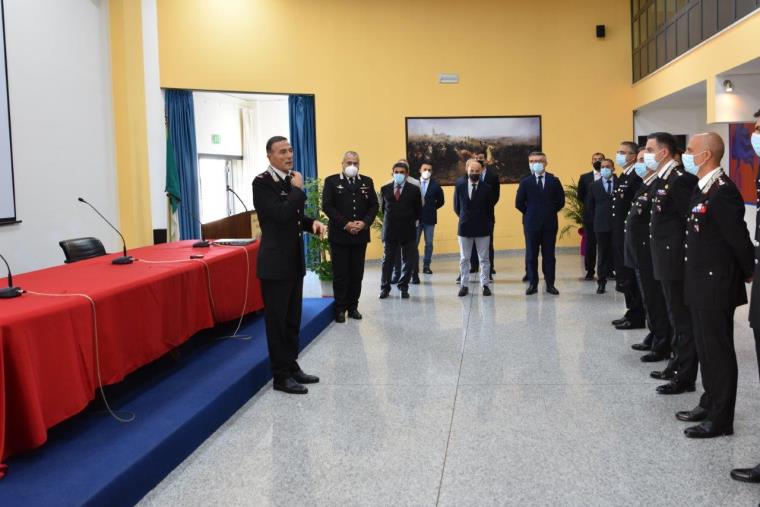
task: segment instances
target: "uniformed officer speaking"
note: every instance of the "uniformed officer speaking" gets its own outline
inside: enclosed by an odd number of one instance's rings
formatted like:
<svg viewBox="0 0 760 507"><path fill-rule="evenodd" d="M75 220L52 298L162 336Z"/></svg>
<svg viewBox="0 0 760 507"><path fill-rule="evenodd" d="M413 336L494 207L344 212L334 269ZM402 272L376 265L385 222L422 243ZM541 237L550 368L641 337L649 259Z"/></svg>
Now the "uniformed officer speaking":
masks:
<svg viewBox="0 0 760 507"><path fill-rule="evenodd" d="M694 341L691 317L684 301L684 247L686 219L692 192L697 182L696 176L684 172L673 158L676 148L675 138L670 133L654 133L649 135L646 146L645 161L648 168L659 171L653 186L650 232L654 277L661 283L674 333L672 347L676 357L674 378L668 383L658 387L657 392L661 394L677 394L694 391L698 367L697 353Z"/></svg>
<svg viewBox="0 0 760 507"><path fill-rule="evenodd" d="M703 422L685 430L686 436L692 438L707 438L732 434L738 374L734 343L734 315L736 307L747 303L745 281L751 281L754 267L753 247L744 218L744 203L739 191L719 166L724 153L724 143L718 134L710 132L692 137L683 156L684 169L699 178L690 203L690 212L687 222L684 285L687 305L691 314L703 384L709 399L706 411L698 408L691 411L689 420Z"/></svg>
<svg viewBox="0 0 760 507"><path fill-rule="evenodd" d="M328 238L330 243L335 303L335 321L341 323L345 322L346 310L350 319L362 319L358 307L365 265L365 257L367 245L370 240L370 228L376 217L379 206L372 179L366 176L359 175L360 159L356 152L348 151L343 156L341 173L329 176L325 179L322 198L323 211L329 218Z"/></svg>
<svg viewBox="0 0 760 507"><path fill-rule="evenodd" d="M315 376L304 373L297 363L302 305L303 278L305 274L305 263L302 236L304 231L322 235L325 231L325 224L304 215L306 196L303 190L303 176L293 170L293 150L286 137L276 136L267 141L266 148L270 165L268 169L254 178L252 185L254 205L261 229L261 241L258 254L257 271L262 290L269 357L274 379L274 389L293 394L305 394L309 391L303 384L315 383L320 380Z"/></svg>

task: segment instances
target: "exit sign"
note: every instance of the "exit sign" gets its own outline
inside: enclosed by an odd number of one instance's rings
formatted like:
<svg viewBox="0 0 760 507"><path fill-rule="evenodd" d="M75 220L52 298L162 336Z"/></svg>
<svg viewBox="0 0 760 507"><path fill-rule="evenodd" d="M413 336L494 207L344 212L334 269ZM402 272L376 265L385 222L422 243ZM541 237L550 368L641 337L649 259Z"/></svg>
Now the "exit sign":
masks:
<svg viewBox="0 0 760 507"><path fill-rule="evenodd" d="M221 136L218 134L213 134L211 137L212 144L220 144L221 142Z"/></svg>

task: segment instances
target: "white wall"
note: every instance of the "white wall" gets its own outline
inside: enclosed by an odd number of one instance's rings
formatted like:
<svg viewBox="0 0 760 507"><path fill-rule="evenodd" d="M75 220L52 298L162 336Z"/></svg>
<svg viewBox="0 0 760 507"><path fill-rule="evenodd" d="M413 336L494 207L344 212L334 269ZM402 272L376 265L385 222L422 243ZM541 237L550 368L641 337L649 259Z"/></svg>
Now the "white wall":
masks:
<svg viewBox="0 0 760 507"><path fill-rule="evenodd" d="M735 75L727 74L716 77L715 112L716 121L726 123L747 122L754 121L753 115L760 107L760 74ZM725 92L723 83L727 78L734 84L734 91L730 93Z"/></svg>
<svg viewBox="0 0 760 507"><path fill-rule="evenodd" d="M156 0L142 0L142 24L144 71L146 106L148 162L151 197L152 229L165 229L167 225L167 200L165 191L166 161L166 139L164 97L160 85L158 50L158 28Z"/></svg>
<svg viewBox="0 0 760 507"><path fill-rule="evenodd" d="M266 96L256 101L256 116L258 124L258 137L255 150L257 156L254 163L257 173L266 169L269 164L266 154L266 141L272 137L279 136L290 137L290 131L288 101L288 96Z"/></svg>
<svg viewBox="0 0 760 507"><path fill-rule="evenodd" d="M104 0L4 0L13 150L16 183L17 217L24 223L0 227L0 252L7 256L15 272L22 272L62 263L64 258L58 244L59 240L83 236L98 236L110 251L117 249L120 243L114 232L85 206L76 200L79 195L87 198L118 226L118 207L115 170L109 35L108 3Z"/></svg>
<svg viewBox="0 0 760 507"><path fill-rule="evenodd" d="M207 154L237 156L242 156L242 133L240 110L245 103L240 100L218 93L195 92L193 96L194 104L197 150L199 154ZM220 136L221 143L217 144L212 144L212 138L215 134Z"/></svg>

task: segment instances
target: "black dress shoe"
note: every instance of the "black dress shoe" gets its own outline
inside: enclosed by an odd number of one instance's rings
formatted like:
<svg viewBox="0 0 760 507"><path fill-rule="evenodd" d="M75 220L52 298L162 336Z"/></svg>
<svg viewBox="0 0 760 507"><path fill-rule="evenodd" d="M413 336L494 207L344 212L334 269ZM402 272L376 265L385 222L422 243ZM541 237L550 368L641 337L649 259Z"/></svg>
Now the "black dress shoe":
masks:
<svg viewBox="0 0 760 507"><path fill-rule="evenodd" d="M674 380L666 384L661 385L656 388L656 392L659 394L668 395L673 395L682 394L686 392L694 392L696 389L694 383L687 384L679 382Z"/></svg>
<svg viewBox="0 0 760 507"><path fill-rule="evenodd" d="M604 281L600 281L599 280L598 285L596 292L598 294L602 294L606 293L606 282Z"/></svg>
<svg viewBox="0 0 760 507"><path fill-rule="evenodd" d="M592 272L587 272L584 278L584 280L589 281L593 281L594 279L594 273Z"/></svg>
<svg viewBox="0 0 760 507"><path fill-rule="evenodd" d="M399 280L399 277L392 277L390 282L393 286L394 285L398 284Z"/></svg>
<svg viewBox="0 0 760 507"><path fill-rule="evenodd" d="M654 371L650 372L650 377L655 379L662 380L673 380L675 377L675 371L667 369L660 371Z"/></svg>
<svg viewBox="0 0 760 507"><path fill-rule="evenodd" d="M535 284L531 284L526 291L526 295L532 295L537 293L537 285Z"/></svg>
<svg viewBox="0 0 760 507"><path fill-rule="evenodd" d="M484 286L482 290L482 295L485 296L491 296L492 294L490 289L488 286Z"/></svg>
<svg viewBox="0 0 760 507"><path fill-rule="evenodd" d="M471 273L469 274L478 273L479 269L478 267L472 268L474 267L471 267L469 272Z"/></svg>
<svg viewBox="0 0 760 507"><path fill-rule="evenodd" d="M459 290L458 295L459 297L463 297L469 294L469 290L467 286L462 286Z"/></svg>
<svg viewBox="0 0 760 507"><path fill-rule="evenodd" d="M527 274L523 276L522 281L523 282L528 282L529 278Z"/></svg>
<svg viewBox="0 0 760 507"><path fill-rule="evenodd" d="M404 290L402 290L401 293L401 298L404 299L409 299L410 296L408 291Z"/></svg>
<svg viewBox="0 0 760 507"><path fill-rule="evenodd" d="M352 319L359 320L363 318L361 313L356 309L349 309L347 313L347 316Z"/></svg>
<svg viewBox="0 0 760 507"><path fill-rule="evenodd" d="M554 285L547 285L546 288L546 292L553 295L559 295L559 292Z"/></svg>
<svg viewBox="0 0 760 507"><path fill-rule="evenodd" d="M429 267L424 267L423 269L423 273L426 274L430 275L433 274L433 273Z"/></svg>
<svg viewBox="0 0 760 507"><path fill-rule="evenodd" d="M645 327L645 323L636 323L629 320L626 320L625 322L615 326L617 330L626 330L641 329Z"/></svg>
<svg viewBox="0 0 760 507"><path fill-rule="evenodd" d="M621 317L623 318L616 319L612 321L611 320L611 324L614 326L617 326L622 324L628 321L627 317Z"/></svg>
<svg viewBox="0 0 760 507"><path fill-rule="evenodd" d="M679 420L685 422L699 422L704 421L707 417L708 413L706 409L705 409L700 406L698 406L693 409L689 411L680 411L675 414L675 417Z"/></svg>
<svg viewBox="0 0 760 507"><path fill-rule="evenodd" d="M631 347L633 350L640 351L647 351L651 349L651 345L648 345L644 343L635 343L637 344L632 344Z"/></svg>
<svg viewBox="0 0 760 507"><path fill-rule="evenodd" d="M717 428L711 421L705 421L698 425L684 429L684 434L689 438L703 439L724 436L733 435L733 427Z"/></svg>
<svg viewBox="0 0 760 507"><path fill-rule="evenodd" d="M389 289L382 289L379 295L379 299L384 299L388 298L390 292Z"/></svg>
<svg viewBox="0 0 760 507"><path fill-rule="evenodd" d="M756 483L760 483L760 465L753 468L747 468L743 469L739 468L731 470L730 475L732 479L743 482Z"/></svg>
<svg viewBox="0 0 760 507"><path fill-rule="evenodd" d="M335 322L340 323L345 323L346 319L345 314L344 312L340 312L336 314L335 318Z"/></svg>
<svg viewBox="0 0 760 507"><path fill-rule="evenodd" d="M319 382L319 378L316 376L307 374L301 370L297 370L299 371L294 372L291 376L295 381L301 384L313 384Z"/></svg>
<svg viewBox="0 0 760 507"><path fill-rule="evenodd" d="M641 361L646 363L657 362L662 361L668 359L668 357L664 355L653 352L650 352L640 357Z"/></svg>
<svg viewBox="0 0 760 507"><path fill-rule="evenodd" d="M294 379L289 377L283 380L275 380L273 383L273 389L279 391L291 394L307 394L308 390L305 386L299 383Z"/></svg>
<svg viewBox="0 0 760 507"><path fill-rule="evenodd" d="M411 284L415 285L419 285L421 283L418 275L414 275L411 280Z"/></svg>

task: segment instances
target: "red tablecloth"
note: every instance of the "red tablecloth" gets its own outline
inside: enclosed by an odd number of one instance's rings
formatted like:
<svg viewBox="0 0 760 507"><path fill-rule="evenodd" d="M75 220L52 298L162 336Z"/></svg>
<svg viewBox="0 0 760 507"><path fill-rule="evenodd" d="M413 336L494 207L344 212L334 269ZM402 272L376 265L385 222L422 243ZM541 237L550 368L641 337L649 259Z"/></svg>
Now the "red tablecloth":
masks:
<svg viewBox="0 0 760 507"><path fill-rule="evenodd" d="M193 249L190 240L136 249L129 252L138 260L128 265L111 265L112 255L15 276L14 284L28 291L50 293L86 294L94 300L97 314L101 376L104 384L116 383L138 368L158 358L199 331L263 308L259 282L256 276L257 242L244 248L216 246L204 249ZM46 441L49 428L81 411L94 397L98 385L95 358L92 305L83 297L51 297L25 293L22 297L0 301L0 460L41 445ZM247 299L245 294L246 253L249 270ZM189 261L190 254L204 254L203 260ZM0 463L0 478L6 467ZM188 262L151 263L177 260Z"/></svg>

